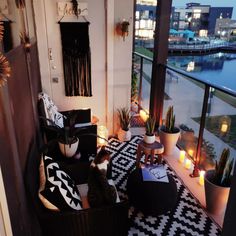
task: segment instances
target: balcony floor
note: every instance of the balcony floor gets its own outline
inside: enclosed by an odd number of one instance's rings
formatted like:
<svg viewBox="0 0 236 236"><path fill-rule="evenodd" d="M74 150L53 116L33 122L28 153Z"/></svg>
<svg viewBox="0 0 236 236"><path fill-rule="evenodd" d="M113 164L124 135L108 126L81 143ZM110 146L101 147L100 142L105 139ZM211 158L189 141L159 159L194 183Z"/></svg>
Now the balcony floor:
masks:
<svg viewBox="0 0 236 236"><path fill-rule="evenodd" d="M216 222L205 212L203 199L204 197L204 188L197 183L197 179L193 179L188 176L190 172L182 167L178 162L178 151L177 149L172 157L165 157L166 161L165 167L167 168L167 172L173 176L176 182L178 190L178 200L175 209L167 214L156 217L149 216L145 216L139 211L133 207L130 208L129 213L130 222L129 235L139 235L137 236L146 235L220 235L220 228ZM133 136L130 142L121 142L115 139L111 139L109 142L108 149L112 152L113 178L115 182L121 198L127 198L126 189L127 178L130 172L135 168L137 143L143 138L140 136ZM214 218L221 225L220 219Z"/></svg>

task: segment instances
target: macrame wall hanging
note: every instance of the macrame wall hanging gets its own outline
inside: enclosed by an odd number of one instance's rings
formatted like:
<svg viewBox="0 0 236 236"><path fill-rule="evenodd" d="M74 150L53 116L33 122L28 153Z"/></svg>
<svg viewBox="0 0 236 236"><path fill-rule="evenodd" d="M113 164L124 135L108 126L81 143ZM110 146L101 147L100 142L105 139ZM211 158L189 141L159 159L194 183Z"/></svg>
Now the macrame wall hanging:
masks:
<svg viewBox="0 0 236 236"><path fill-rule="evenodd" d="M89 40L89 22L60 22L61 38L62 42L63 64L64 70L64 74L65 90L66 96L92 96L91 81L91 56Z"/></svg>

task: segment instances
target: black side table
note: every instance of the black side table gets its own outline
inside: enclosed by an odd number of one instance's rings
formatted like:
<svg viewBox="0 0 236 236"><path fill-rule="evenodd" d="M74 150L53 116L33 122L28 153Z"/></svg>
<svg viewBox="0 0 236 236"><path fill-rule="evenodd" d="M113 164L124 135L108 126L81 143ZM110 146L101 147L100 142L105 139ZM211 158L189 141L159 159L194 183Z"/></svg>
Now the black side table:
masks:
<svg viewBox="0 0 236 236"><path fill-rule="evenodd" d="M133 206L140 210L145 214L150 215L159 215L164 214L169 211L173 209L176 205L178 193L177 192L177 188L176 183L172 176L168 174L169 183L157 182L147 181L143 181L141 170L141 168L137 168L132 172L128 178L127 186L127 190L130 202Z"/></svg>

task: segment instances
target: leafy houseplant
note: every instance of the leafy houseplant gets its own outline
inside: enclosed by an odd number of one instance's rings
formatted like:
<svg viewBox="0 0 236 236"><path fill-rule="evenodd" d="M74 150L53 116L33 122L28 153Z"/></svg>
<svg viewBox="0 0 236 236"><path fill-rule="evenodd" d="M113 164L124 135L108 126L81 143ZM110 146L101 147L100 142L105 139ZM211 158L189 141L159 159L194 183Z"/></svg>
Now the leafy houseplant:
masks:
<svg viewBox="0 0 236 236"><path fill-rule="evenodd" d="M138 90L138 78L136 73L134 73L132 74L131 85L131 97L132 101L136 101L137 100Z"/></svg>
<svg viewBox="0 0 236 236"><path fill-rule="evenodd" d="M165 124L166 125L162 126L162 130L168 133L174 133L179 132L179 129L175 127L175 118L173 106L169 106L169 107L166 114Z"/></svg>
<svg viewBox="0 0 236 236"><path fill-rule="evenodd" d="M138 100L137 102L138 98L138 80L137 73L134 72L132 75L131 82L131 100L132 104L131 105L131 110L137 113L138 111Z"/></svg>
<svg viewBox="0 0 236 236"><path fill-rule="evenodd" d="M131 138L131 133L129 129L130 127L131 117L130 110L128 108L124 107L123 108L117 109L119 121L120 123L120 128L118 132L118 139L121 141L129 141Z"/></svg>
<svg viewBox="0 0 236 236"><path fill-rule="evenodd" d="M39 117L42 119L48 122L50 125L48 125L44 128L55 134L59 144L59 147L63 155L67 157L72 157L76 153L78 146L79 142L79 138L77 136L79 132L82 129L78 129L74 127L75 125L75 121L72 117L66 118L68 119L64 121L64 127L61 127L59 126L53 121L44 117Z"/></svg>
<svg viewBox="0 0 236 236"><path fill-rule="evenodd" d="M146 132L145 136L144 137L144 141L149 144L154 143L155 141L155 136L154 132L155 128L156 120L155 118L150 116L147 120L145 124Z"/></svg>
<svg viewBox="0 0 236 236"><path fill-rule="evenodd" d="M169 155L170 155L173 153L174 147L175 147L180 134L180 129L175 126L175 118L173 106L169 106L167 111L165 121L163 126L161 126L159 134L160 134L160 141L164 146L164 154Z"/></svg>
<svg viewBox="0 0 236 236"><path fill-rule="evenodd" d="M233 166L233 160L229 160L230 152L230 150L225 148L222 152L221 157L219 162L216 161L215 171L214 176L213 183L220 186L224 187L228 187L230 186L231 174Z"/></svg>
<svg viewBox="0 0 236 236"><path fill-rule="evenodd" d="M225 209L228 198L230 188L231 180L231 175L233 167L233 160L229 159L230 154L230 150L226 147L222 152L219 162L216 161L215 169L207 171L205 177L205 188L206 206L208 211L214 214L221 214Z"/></svg>

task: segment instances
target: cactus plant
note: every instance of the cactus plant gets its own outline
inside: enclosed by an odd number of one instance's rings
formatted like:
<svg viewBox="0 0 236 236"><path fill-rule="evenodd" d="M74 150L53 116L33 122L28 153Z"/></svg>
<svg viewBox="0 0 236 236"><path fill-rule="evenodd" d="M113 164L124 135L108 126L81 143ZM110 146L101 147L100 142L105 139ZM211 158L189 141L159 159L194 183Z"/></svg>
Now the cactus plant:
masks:
<svg viewBox="0 0 236 236"><path fill-rule="evenodd" d="M146 131L146 135L150 136L154 135L155 126L156 122L156 119L155 118L150 116L147 120L145 124Z"/></svg>
<svg viewBox="0 0 236 236"><path fill-rule="evenodd" d="M170 133L174 133L176 132L175 123L175 117L174 113L173 106L169 106L167 111L166 116L164 127L164 131Z"/></svg>
<svg viewBox="0 0 236 236"><path fill-rule="evenodd" d="M233 160L230 160L229 158L230 154L230 150L227 148L225 148L222 152L219 162L216 161L215 169L215 173L213 181L216 184L220 186L229 186L230 184L231 174L233 167Z"/></svg>

